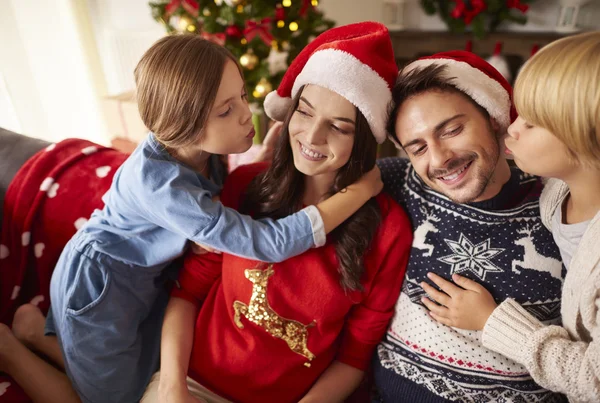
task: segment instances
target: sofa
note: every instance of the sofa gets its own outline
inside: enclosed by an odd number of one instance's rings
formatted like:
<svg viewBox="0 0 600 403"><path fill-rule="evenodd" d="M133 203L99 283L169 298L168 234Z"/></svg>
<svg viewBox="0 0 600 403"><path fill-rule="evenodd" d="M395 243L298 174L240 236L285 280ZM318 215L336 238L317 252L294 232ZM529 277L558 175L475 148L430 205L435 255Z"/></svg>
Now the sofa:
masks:
<svg viewBox="0 0 600 403"><path fill-rule="evenodd" d="M20 167L33 155L40 150L48 146L49 142L33 138L4 129L0 127L0 206L4 206L4 198L9 185ZM0 209L0 228L2 228L3 214L3 209Z"/></svg>

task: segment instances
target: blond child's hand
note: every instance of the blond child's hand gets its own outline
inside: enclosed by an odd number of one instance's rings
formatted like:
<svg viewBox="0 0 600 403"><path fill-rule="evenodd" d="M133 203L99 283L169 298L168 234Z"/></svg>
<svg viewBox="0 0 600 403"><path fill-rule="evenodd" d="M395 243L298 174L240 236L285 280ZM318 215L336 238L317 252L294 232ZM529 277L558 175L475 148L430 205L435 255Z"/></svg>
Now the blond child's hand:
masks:
<svg viewBox="0 0 600 403"><path fill-rule="evenodd" d="M361 191L365 191L373 197L377 196L383 189L383 183L381 177L381 172L376 164L373 169L366 173L356 182L349 187L358 189Z"/></svg>
<svg viewBox="0 0 600 403"><path fill-rule="evenodd" d="M428 308L433 319L445 325L467 330L482 330L497 305L492 296L483 286L474 281L456 274L452 276L454 284L433 273L428 273L427 277L442 290L440 291L423 281L421 286L430 298L423 297L421 301Z"/></svg>

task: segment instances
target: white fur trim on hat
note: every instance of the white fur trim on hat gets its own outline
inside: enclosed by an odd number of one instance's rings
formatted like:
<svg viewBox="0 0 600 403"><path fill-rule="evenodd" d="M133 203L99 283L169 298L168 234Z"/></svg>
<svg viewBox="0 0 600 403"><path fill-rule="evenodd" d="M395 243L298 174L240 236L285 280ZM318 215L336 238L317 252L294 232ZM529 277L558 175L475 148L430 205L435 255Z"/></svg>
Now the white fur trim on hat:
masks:
<svg viewBox="0 0 600 403"><path fill-rule="evenodd" d="M385 127L388 114L388 106L392 99L391 91L386 82L378 73L349 53L336 49L326 49L315 52L310 58L296 79L290 96L293 98L302 86L308 84L319 85L339 94L345 98L358 108L365 117L379 145L386 139L386 131ZM265 100L265 108L272 111L268 114L276 118L279 111L290 106L284 99L274 92L269 94Z"/></svg>
<svg viewBox="0 0 600 403"><path fill-rule="evenodd" d="M508 93L499 82L490 77L480 70L464 62L443 58L435 59L431 59L424 59L413 62L402 71L403 75L411 71L416 68L424 68L433 64L446 66L443 76L448 79L453 79L452 84L458 89L470 97L490 114L505 131L510 124L510 115L511 101Z"/></svg>

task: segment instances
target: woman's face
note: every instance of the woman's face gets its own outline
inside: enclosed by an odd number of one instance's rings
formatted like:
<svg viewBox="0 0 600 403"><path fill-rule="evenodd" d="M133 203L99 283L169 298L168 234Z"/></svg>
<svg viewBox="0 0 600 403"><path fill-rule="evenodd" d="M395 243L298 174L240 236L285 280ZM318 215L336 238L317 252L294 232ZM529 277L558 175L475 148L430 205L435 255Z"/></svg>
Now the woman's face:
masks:
<svg viewBox="0 0 600 403"><path fill-rule="evenodd" d="M294 112L289 123L289 137L296 169L308 176L317 176L322 175L334 177L338 170L348 162L354 145L356 120L356 107L340 95L323 87L315 85L308 85L303 89L298 106Z"/></svg>

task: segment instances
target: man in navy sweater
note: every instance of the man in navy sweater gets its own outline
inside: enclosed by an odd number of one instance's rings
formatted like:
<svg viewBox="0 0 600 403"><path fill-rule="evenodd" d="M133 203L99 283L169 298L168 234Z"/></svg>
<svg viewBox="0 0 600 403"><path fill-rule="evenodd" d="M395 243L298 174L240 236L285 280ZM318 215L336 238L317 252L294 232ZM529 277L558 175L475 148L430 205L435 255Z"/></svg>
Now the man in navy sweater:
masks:
<svg viewBox="0 0 600 403"><path fill-rule="evenodd" d="M487 288L498 302L512 297L539 319L548 323L558 323L560 316L560 293L564 273L559 253L550 234L541 224L538 201L542 186L541 180L510 167L506 159L502 138L515 115L510 85L493 67L472 53L459 51L442 53L417 60L403 69L393 92L394 106L389 125L392 140L408 154L409 159L391 158L380 160L379 164L387 192L406 209L413 224L414 241L402 292L396 306L396 314L374 357L374 376L378 394L373 401L396 402L434 402L457 401L482 402L519 402L562 401L563 397L548 391L536 384L521 365L482 346L479 332L450 328L435 322L422 302L426 294L420 285L430 271L450 281L453 273L475 280Z"/></svg>

